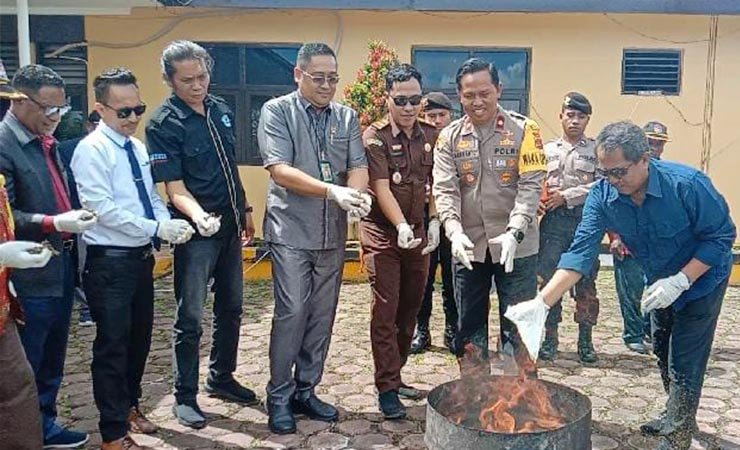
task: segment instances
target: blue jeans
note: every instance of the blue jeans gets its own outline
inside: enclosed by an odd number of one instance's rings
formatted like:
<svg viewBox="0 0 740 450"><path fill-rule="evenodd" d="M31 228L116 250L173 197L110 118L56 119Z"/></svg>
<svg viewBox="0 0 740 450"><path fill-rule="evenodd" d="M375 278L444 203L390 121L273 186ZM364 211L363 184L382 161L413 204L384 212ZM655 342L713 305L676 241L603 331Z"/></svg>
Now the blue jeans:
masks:
<svg viewBox="0 0 740 450"><path fill-rule="evenodd" d="M177 316L174 328L174 357L173 366L175 382L175 397L178 403L194 402L198 391L199 344L202 333L202 320L204 304L207 297L209 279L214 278L213 332L209 366L208 381L218 383L230 381L236 368L237 352L241 322L243 295L243 263L241 257L241 240L235 231L231 235L219 238L194 239L187 243L175 246L174 265L174 285L177 304Z"/></svg>
<svg viewBox="0 0 740 450"><path fill-rule="evenodd" d="M616 288L624 324L623 341L628 344L642 343L645 335L650 333L650 316L643 317L641 310L641 301L645 287L645 278L641 267L633 256L626 256L621 260L614 257L614 271Z"/></svg>
<svg viewBox="0 0 740 450"><path fill-rule="evenodd" d="M62 253L64 272L63 297L27 297L19 299L25 311L26 323L19 334L28 360L34 372L43 424L44 439L47 439L59 433L62 429L55 421L57 416L56 405L57 396L62 382L74 294L75 267L68 251Z"/></svg>

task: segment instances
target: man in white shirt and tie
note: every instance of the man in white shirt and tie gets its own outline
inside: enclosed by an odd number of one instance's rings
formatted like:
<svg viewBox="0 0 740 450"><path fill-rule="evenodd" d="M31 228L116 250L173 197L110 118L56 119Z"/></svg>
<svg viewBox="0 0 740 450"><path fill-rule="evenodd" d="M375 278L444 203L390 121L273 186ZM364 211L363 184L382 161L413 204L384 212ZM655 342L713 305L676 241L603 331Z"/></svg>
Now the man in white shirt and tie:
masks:
<svg viewBox="0 0 740 450"><path fill-rule="evenodd" d="M99 411L103 450L142 449L127 436L129 431L136 433L153 433L157 428L139 412L138 401L141 394L141 381L150 347L153 321L153 278L154 258L152 252L163 240L178 244L186 242L195 231L185 220L172 219L153 184L147 150L142 142L133 137L146 106L141 100L135 76L126 68L106 70L94 80L95 107L102 119L97 128L79 143L71 163L82 205L96 213L99 219L98 226L82 236L87 246L87 259L83 279L83 284L97 330L93 348L92 372L94 397Z"/></svg>

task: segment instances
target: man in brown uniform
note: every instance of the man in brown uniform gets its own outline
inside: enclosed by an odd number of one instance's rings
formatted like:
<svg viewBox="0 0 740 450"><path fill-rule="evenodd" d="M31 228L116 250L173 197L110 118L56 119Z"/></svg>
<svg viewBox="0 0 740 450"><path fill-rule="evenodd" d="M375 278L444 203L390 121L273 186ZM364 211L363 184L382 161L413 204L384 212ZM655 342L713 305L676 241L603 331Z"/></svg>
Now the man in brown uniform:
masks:
<svg viewBox="0 0 740 450"><path fill-rule="evenodd" d="M492 277L495 278L501 324L501 343L503 352L515 355L520 366L533 370L526 351L512 323L502 317L506 306L525 300L537 291L536 267L539 238L536 214L545 174L545 159L538 125L534 121L514 112L504 110L497 104L502 90L497 69L488 62L474 58L463 63L456 75L457 86L465 116L442 130L435 151L433 192L442 223L451 242L451 252L455 260L455 296L459 314L459 328L453 347L458 356L462 376L488 372L488 318Z"/></svg>
<svg viewBox="0 0 740 450"><path fill-rule="evenodd" d="M387 106L390 114L384 119L370 126L364 133L363 140L369 162L370 192L374 198L371 213L361 221L361 243L374 297L371 318L371 338L375 369L375 382L379 395L380 410L387 419L402 419L407 412L399 399L399 393L413 395L413 390L402 384L400 372L408 356L418 311L422 301L429 265L429 254L438 246L440 225L432 203L430 203L430 227L426 237L424 231L424 214L428 188L431 181L433 158L432 149L438 133L434 126L418 120L422 99L421 76L413 66L405 64L390 69L386 77Z"/></svg>
<svg viewBox="0 0 740 450"><path fill-rule="evenodd" d="M545 144L544 149L547 159L546 193L540 205L540 212L544 215L540 224L540 248L538 266L538 274L545 284L552 278L562 253L566 252L570 246L581 218L585 200L595 180L596 156L595 141L584 134L592 112L592 107L585 95L575 92L570 92L564 96L560 116L563 132L561 137ZM572 292L576 303L575 322L579 324L578 354L581 362L592 363L598 359L592 342L591 330L596 324L599 311L599 300L596 294L595 277L599 269L598 258L591 276L584 277L577 283ZM558 344L558 325L562 318L562 303L558 302L549 312L546 324L546 337L539 354L539 359L550 360L556 359Z"/></svg>

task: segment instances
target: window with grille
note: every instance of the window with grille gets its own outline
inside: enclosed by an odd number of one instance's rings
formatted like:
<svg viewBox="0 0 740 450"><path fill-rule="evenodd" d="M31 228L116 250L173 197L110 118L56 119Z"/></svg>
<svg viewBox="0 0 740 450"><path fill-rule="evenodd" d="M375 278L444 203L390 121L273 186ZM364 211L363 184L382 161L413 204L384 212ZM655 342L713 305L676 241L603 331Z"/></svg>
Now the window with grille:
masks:
<svg viewBox="0 0 740 450"><path fill-rule="evenodd" d="M622 94L645 95L679 95L681 86L682 58L682 51L671 49L624 49L622 63Z"/></svg>

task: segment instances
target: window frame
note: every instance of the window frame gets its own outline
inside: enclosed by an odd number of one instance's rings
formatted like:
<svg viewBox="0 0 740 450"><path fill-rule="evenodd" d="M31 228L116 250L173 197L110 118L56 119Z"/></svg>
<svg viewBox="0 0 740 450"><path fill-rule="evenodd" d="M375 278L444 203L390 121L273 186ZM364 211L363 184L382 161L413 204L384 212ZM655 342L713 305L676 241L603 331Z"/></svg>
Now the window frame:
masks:
<svg viewBox="0 0 740 450"><path fill-rule="evenodd" d="M620 95L630 95L645 96L649 95L672 96L680 96L682 91L683 72L684 62L684 48L657 48L635 47L626 47L622 49ZM678 58L678 64L677 87L676 92L667 92L662 90L658 92L654 90L626 90L626 56L628 52L635 53L656 53L677 54Z"/></svg>

